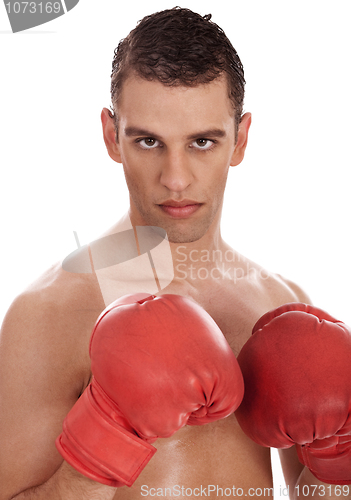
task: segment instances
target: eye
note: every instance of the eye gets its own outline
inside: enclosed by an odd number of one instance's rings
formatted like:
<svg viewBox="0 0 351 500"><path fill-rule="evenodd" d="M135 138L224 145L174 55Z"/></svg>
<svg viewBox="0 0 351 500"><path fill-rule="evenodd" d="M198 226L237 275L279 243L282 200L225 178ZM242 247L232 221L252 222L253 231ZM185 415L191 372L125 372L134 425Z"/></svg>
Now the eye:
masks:
<svg viewBox="0 0 351 500"><path fill-rule="evenodd" d="M215 141L203 138L198 138L200 139L196 139L192 144L192 147L197 148L195 149L207 150L211 149L215 143Z"/></svg>
<svg viewBox="0 0 351 500"><path fill-rule="evenodd" d="M159 141L155 139L150 137L150 138L137 139L139 140L137 141L143 149L152 149L157 147L158 145L159 147Z"/></svg>

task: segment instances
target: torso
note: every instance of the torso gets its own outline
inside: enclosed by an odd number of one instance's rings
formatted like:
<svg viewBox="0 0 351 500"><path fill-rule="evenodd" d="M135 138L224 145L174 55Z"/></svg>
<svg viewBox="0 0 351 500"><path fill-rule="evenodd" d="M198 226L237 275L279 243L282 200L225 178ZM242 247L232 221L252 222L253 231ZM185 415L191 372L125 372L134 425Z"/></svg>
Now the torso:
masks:
<svg viewBox="0 0 351 500"><path fill-rule="evenodd" d="M132 487L118 488L114 498L120 500L131 500L155 496L167 498L182 496L192 499L208 496L215 498L242 496L273 498L273 491L268 489L273 487L270 457L270 450L257 445L244 435L237 422L234 414L227 418L204 426L185 426L170 438L157 440L154 444L158 451L142 472ZM280 277L261 272L261 268L250 262L251 269L258 271L248 273L234 282L228 279L204 281L196 283L183 280L175 280L160 293L173 293L193 297L213 318L221 329L236 357L249 337L256 321L267 311L284 303L298 301L299 297ZM92 275L77 277L59 269L53 282L58 290L67 290L68 296L65 300L65 305L74 296L74 304L57 306L66 308L66 321L75 321L67 345L72 345L72 336L76 336L75 353L70 352L70 359L76 359L76 366L72 367L71 378L76 377L71 386L85 388L91 377L88 350L90 333L99 314L105 307L96 281ZM71 401L75 397L72 388ZM53 295L57 297L57 290Z"/></svg>

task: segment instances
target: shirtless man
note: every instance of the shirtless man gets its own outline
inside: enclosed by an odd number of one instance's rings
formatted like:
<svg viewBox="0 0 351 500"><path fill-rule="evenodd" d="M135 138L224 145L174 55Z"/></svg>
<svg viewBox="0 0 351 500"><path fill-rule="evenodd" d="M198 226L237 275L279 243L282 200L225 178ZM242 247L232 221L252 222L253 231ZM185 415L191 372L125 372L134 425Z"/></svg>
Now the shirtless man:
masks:
<svg viewBox="0 0 351 500"><path fill-rule="evenodd" d="M283 304L294 302L308 303L309 299L298 286L244 258L223 241L220 231L222 203L229 167L239 165L244 157L251 120L250 113L242 114L244 82L240 60L222 32L208 19L183 9L174 9L144 19L120 47L115 60L112 84L113 114L105 108L101 115L104 139L110 158L123 165L130 196L130 207L127 215L105 234L111 235L138 226L156 226L166 230L173 258L174 279L158 294L177 294L193 298L216 322L236 356L250 337L253 325L264 313ZM55 447L55 440L62 430L63 421L91 380L89 341L94 324L106 305L97 274L67 272L59 262L14 300L3 323L0 347L0 499L133 500L146 496L199 496L222 497L221 490L235 496L273 497L270 449L257 445L243 433L234 415L203 426L185 426L170 437L154 442L157 452L131 487L111 487L90 479L76 470L64 460ZM280 453L286 481L293 493L295 486L323 484L298 460L294 447ZM125 55L133 48L135 57ZM215 490L208 490L208 485L214 485Z"/></svg>

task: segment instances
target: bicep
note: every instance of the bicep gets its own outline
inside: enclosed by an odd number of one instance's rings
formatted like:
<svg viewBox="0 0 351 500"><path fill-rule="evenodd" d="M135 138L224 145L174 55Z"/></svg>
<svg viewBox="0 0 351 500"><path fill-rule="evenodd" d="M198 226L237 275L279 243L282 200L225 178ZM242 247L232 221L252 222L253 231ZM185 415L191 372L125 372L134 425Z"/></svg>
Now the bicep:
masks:
<svg viewBox="0 0 351 500"><path fill-rule="evenodd" d="M73 373L68 368L68 361L64 354L64 346L52 341L52 331L47 331L50 326L50 318L42 314L38 315L28 308L28 301L19 299L11 308L4 321L0 339L0 480L1 487L0 500L7 498L27 488L41 484L49 479L61 465L62 459L55 447L55 440L61 431L63 419L79 395L79 384L72 380Z"/></svg>

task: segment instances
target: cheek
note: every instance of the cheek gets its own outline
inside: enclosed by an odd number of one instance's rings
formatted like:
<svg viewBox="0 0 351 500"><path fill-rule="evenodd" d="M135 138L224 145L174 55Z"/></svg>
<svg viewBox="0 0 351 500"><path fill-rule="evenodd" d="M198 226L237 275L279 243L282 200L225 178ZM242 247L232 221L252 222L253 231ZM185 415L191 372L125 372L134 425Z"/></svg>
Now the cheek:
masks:
<svg viewBox="0 0 351 500"><path fill-rule="evenodd" d="M151 179L151 177L155 171L155 163L150 156L146 155L141 155L132 145L121 146L121 157L125 173L131 177L138 179Z"/></svg>
<svg viewBox="0 0 351 500"><path fill-rule="evenodd" d="M135 159L135 155L129 154L128 150L122 149L121 156L125 177L128 185L132 182L134 187L142 183L143 171L145 170L142 165L140 161L138 161L136 157Z"/></svg>
<svg viewBox="0 0 351 500"><path fill-rule="evenodd" d="M140 160L140 158L136 158L132 156L128 156L128 158L123 157L123 168L126 181L130 193L135 196L140 200L145 199L149 199L154 190L155 181L152 175L152 168L147 163Z"/></svg>
<svg viewBox="0 0 351 500"><path fill-rule="evenodd" d="M230 162L228 160L227 155L223 154L221 157L217 158L212 162L209 163L207 171L207 175L204 176L207 178L207 183L212 184L213 188L217 188L221 189L221 187L226 181L228 174L230 166Z"/></svg>
<svg viewBox="0 0 351 500"><path fill-rule="evenodd" d="M220 203L223 197L227 181L228 173L230 168L224 160L224 162L220 162L213 165L213 169L209 169L209 175L206 182L208 191L214 202L216 204Z"/></svg>

